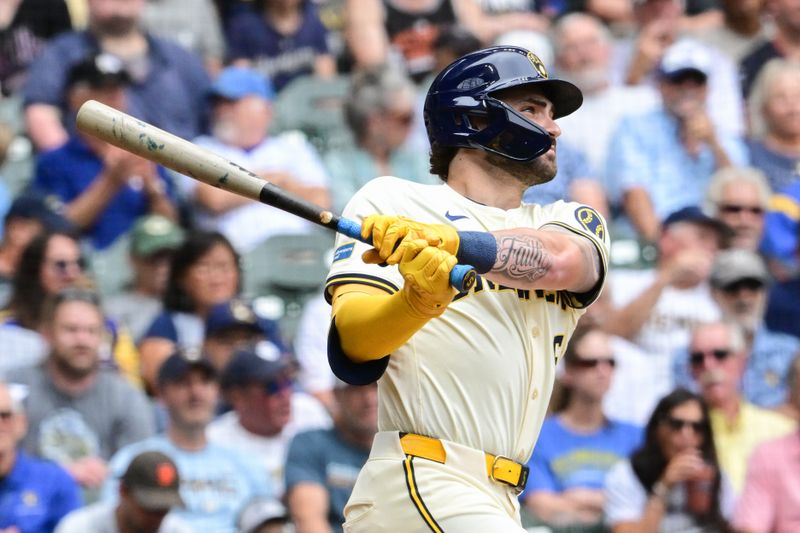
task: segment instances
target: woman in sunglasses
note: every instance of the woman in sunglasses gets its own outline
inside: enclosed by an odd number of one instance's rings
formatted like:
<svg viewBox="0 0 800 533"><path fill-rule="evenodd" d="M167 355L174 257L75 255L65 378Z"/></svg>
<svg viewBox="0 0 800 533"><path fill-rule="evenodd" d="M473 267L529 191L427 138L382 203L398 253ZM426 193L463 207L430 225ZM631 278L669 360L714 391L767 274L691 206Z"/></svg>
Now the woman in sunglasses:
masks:
<svg viewBox="0 0 800 533"><path fill-rule="evenodd" d="M94 285L87 271L78 236L69 230L47 231L33 239L22 254L13 284L12 295L6 308L0 311L0 347L14 347L14 357L0 362L0 370L15 367L35 365L45 357L48 348L39 331L43 324L45 309L57 295L66 289L77 287L88 288ZM105 347L102 353L110 355L102 364L119 369L131 383L137 385L141 383L138 370L139 356L130 334L111 319L106 318Z"/></svg>
<svg viewBox="0 0 800 533"><path fill-rule="evenodd" d="M630 459L613 467L606 478L606 522L611 526L613 533L688 532L731 532L727 519L733 511L734 496L729 484L720 471L716 456L707 407L701 397L680 387L659 401L646 427L644 444L631 455Z"/></svg>
<svg viewBox="0 0 800 533"><path fill-rule="evenodd" d="M593 325L581 325L574 333L564 353L564 372L557 382L551 403L553 414L545 420L532 457L528 464L530 472L523 500L527 509L538 519L550 525L576 525L601 524L604 504L604 478L610 468L617 462L625 459L641 442L642 432L640 427L608 419L603 412L603 399L611 384L616 363L608 335Z"/></svg>

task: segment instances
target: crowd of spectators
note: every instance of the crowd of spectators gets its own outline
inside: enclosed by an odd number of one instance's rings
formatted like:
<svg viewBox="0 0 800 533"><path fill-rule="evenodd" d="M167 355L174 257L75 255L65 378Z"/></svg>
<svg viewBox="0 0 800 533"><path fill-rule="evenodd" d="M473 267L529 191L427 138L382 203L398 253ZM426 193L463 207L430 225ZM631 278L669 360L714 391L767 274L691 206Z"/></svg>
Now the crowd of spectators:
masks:
<svg viewBox="0 0 800 533"><path fill-rule="evenodd" d="M329 249L301 245L319 232L301 219L178 174L77 131L74 120L81 103L96 99L214 151L305 200L340 211L363 184L381 174L444 187L430 172L421 103L434 74L461 54L492 44L530 47L556 75L580 86L585 99L580 111L559 121L557 179L525 191L524 202L575 201L591 205L607 218L612 240L609 280L601 298L590 308L566 349L547 418L529 464L530 478L521 498L524 525L553 531L642 532L700 531L785 532L800 530L800 429L800 2L792 0L10 0L0 6L0 226L0 533L111 531L130 532L341 532L343 509L377 428L377 386L349 386L334 377L327 367L326 344L330 308L321 297L324 274L303 285L293 285L310 254L324 263ZM288 234L298 245L279 273L263 251ZM279 290L263 285L266 278L284 280Z"/></svg>

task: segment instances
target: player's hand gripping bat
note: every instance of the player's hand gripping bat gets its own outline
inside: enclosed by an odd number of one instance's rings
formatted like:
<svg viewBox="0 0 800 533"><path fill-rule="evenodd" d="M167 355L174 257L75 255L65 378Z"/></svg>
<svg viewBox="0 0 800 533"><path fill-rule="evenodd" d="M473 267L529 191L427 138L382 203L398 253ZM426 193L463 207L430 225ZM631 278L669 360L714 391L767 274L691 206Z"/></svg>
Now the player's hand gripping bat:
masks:
<svg viewBox="0 0 800 533"><path fill-rule="evenodd" d="M77 115L77 126L79 130L149 160L208 184L275 207L309 221L370 244L371 240L362 240L360 224L335 214L312 203L299 198L283 190L219 155L120 111L95 101L90 100L82 105ZM472 266L456 265L450 273L450 284L458 290L467 291L474 283L476 274Z"/></svg>

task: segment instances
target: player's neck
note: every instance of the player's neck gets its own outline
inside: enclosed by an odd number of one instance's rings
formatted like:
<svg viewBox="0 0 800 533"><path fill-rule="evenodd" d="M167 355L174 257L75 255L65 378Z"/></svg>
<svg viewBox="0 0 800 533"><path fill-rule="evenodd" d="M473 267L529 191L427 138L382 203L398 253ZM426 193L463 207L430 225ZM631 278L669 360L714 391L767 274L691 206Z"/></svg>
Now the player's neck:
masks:
<svg viewBox="0 0 800 533"><path fill-rule="evenodd" d="M521 182L469 151L461 150L456 155L450 164L447 183L454 190L460 194L476 202L493 207L507 210L519 207L521 203L524 187Z"/></svg>

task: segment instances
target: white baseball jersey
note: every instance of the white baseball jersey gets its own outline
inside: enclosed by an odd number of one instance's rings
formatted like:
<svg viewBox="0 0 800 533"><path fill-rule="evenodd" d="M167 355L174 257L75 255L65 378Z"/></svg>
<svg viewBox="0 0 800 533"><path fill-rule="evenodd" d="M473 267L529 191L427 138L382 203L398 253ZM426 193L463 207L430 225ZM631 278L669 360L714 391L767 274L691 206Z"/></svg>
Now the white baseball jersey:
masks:
<svg viewBox="0 0 800 533"><path fill-rule="evenodd" d="M387 370L379 382L378 430L409 432L444 439L524 463L529 458L545 415L554 380L555 367L584 309L599 294L603 278L590 293L581 295L541 290L530 291L499 286L480 276L473 289L457 296L442 315L431 320L391 356ZM602 279L607 271L608 238L603 220L593 209L576 203L557 202L546 206L527 204L509 211L476 203L445 185L423 185L391 177L373 179L356 194L345 209L344 216L360 221L369 214L398 214L421 222L449 224L461 231L491 231L521 227L540 228L546 225L559 225L589 239L596 246L603 265ZM335 285L353 283L372 285L394 294L404 283L397 266L384 267L363 263L360 255L371 247L340 234L326 289L329 298Z"/></svg>

